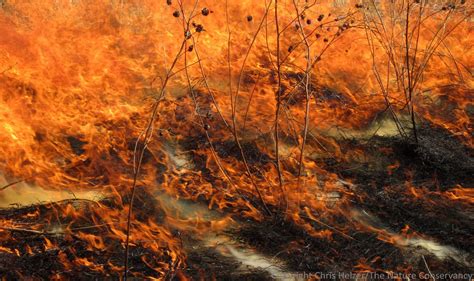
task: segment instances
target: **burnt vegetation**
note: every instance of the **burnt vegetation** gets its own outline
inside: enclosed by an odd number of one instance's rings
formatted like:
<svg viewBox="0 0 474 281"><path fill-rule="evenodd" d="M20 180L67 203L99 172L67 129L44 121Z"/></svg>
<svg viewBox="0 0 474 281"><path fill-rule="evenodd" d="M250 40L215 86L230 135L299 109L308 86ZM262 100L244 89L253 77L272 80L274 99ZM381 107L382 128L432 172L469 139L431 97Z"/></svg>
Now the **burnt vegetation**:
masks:
<svg viewBox="0 0 474 281"><path fill-rule="evenodd" d="M471 273L474 265L474 182L472 63L463 46L473 42L463 34L472 30L473 10L466 1L328 1L277 0L254 3L167 0L160 3L145 0L140 5L126 1L88 6L79 1L63 8L71 14L54 12L58 24L46 24L43 38L38 29L45 16L34 18L30 5L0 0L0 33L5 30L8 40L0 39L0 60L12 64L0 69L0 142L0 177L6 183L0 187L0 277L6 279L59 280L138 279L183 280L285 280L301 273L362 273L405 274L426 272L432 280L437 273ZM50 192L51 199L31 203L9 202L24 191ZM86 40L96 51L70 46ZM64 70L52 63L64 55ZM48 35L60 43L43 46ZM73 35L79 38L71 44L63 41ZM29 64L24 58L40 61L40 65Z"/></svg>

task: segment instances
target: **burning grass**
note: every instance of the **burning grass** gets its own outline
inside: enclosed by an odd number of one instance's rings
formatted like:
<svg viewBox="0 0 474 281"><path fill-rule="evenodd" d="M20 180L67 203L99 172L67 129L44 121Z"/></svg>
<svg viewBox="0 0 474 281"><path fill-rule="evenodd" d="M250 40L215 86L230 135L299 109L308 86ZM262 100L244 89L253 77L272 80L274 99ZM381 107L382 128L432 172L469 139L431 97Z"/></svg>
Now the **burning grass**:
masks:
<svg viewBox="0 0 474 281"><path fill-rule="evenodd" d="M48 202L17 204L0 210L0 273L4 279L82 279L107 278L255 280L289 279L303 272L374 272L392 274L427 272L433 274L450 272L469 273L473 265L473 222L472 175L474 171L472 136L472 55L467 51L474 38L465 35L472 30L472 7L464 1L411 1L379 3L375 1L265 1L261 3L222 1L85 1L60 2L54 1L0 1L0 61L5 67L0 70L0 171L7 181L0 191L0 200L6 201L22 190L56 190L47 194ZM81 198L86 192L99 194L96 198Z"/></svg>

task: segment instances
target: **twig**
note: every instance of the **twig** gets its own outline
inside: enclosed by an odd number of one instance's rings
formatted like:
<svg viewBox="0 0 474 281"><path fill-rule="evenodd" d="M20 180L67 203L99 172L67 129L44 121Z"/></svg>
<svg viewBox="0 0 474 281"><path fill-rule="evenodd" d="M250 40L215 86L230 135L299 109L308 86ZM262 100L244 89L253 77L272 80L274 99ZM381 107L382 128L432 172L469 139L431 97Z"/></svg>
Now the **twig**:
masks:
<svg viewBox="0 0 474 281"><path fill-rule="evenodd" d="M423 254L422 257L422 258L424 262L425 266L427 270L430 275L430 277L434 280L432 281L436 281L436 279L435 279L433 274L432 274L430 269L424 256Z"/></svg>
<svg viewBox="0 0 474 281"><path fill-rule="evenodd" d="M295 8L298 20L300 33L304 41L306 52L306 60L307 64L305 74L305 80L304 84L305 88L305 98L306 102L304 123L303 138L301 146L301 150L299 160L299 164L297 178L297 189L298 195L301 191L301 175L303 171L304 163L304 152L307 139L308 130L309 122L310 100L310 89L309 89L311 78L311 71L312 67L311 58L311 52L310 45L308 41L302 24L301 23L301 18L299 15L298 7L296 2L297 1L293 0L293 4ZM298 200L298 206L300 203ZM300 198L300 196L297 197Z"/></svg>
<svg viewBox="0 0 474 281"><path fill-rule="evenodd" d="M222 173L229 183L241 198L245 198L244 196L236 186L233 181L224 169L220 160L217 154L213 143L210 137L208 130L204 129L205 134L211 150L211 153L221 173ZM194 87L192 85L189 74L188 70L189 66L187 62L187 55L185 52L184 57L185 68L184 68L188 86L190 94L195 106L195 111L197 112L198 105L194 91ZM200 128L204 128L205 124L203 117L199 114L197 114L199 121ZM189 21L186 21L183 16L183 29L185 30L189 29ZM203 74L203 72L200 73ZM181 7L182 10L182 6Z"/></svg>
<svg viewBox="0 0 474 281"><path fill-rule="evenodd" d="M9 231L14 232L24 232L32 234L43 235L53 234L56 235L57 233L42 231L35 230L31 229L18 228L10 227L6 227L0 226L0 229Z"/></svg>
<svg viewBox="0 0 474 281"><path fill-rule="evenodd" d="M6 189L11 186L15 185L24 181L24 179L16 181L15 182L9 183L5 185L0 188L0 191L2 191Z"/></svg>
<svg viewBox="0 0 474 281"><path fill-rule="evenodd" d="M267 17L272 1L266 6L264 16L261 21L257 30L254 35L245 55L240 71L237 82L237 87L236 92L234 96L230 95L231 100L232 112L232 133L233 135L241 156L248 176L251 182L264 209L268 215L272 215L272 213L268 207L264 199L259 187L255 181L247 161L246 156L243 149L239 139L238 134L236 122L236 107L238 96L240 89L243 75L247 60L249 56L250 52L263 25ZM230 57L228 54L228 62L230 66ZM231 77L228 78L231 79Z"/></svg>
<svg viewBox="0 0 474 281"><path fill-rule="evenodd" d="M277 98L277 103L275 112L274 131L275 144L276 164L278 176L279 186L282 198L284 198L284 202L286 205L285 211L288 209L288 200L285 193L283 185L283 177L281 168L279 146L279 121L281 106L282 84L281 71L280 48L280 37L281 35L279 26L278 15L278 0L275 0L274 12L275 12L276 39L276 55L277 77L277 90L276 94Z"/></svg>
<svg viewBox="0 0 474 281"><path fill-rule="evenodd" d="M135 144L134 154L133 156L134 170L133 181L131 189L131 193L127 218L126 236L124 257L124 281L126 281L128 277L129 248L132 212L133 208L133 203L135 195L136 187L144 155L148 144L151 140L153 133L153 124L157 116L160 102L165 95L165 90L171 76L172 72L178 61L185 47L187 38L185 36L177 53L170 67L162 84L160 92L153 105L151 115L144 131L140 135ZM139 149L140 136L143 136L143 146ZM198 1L196 0L191 15L193 14L196 9ZM138 162L137 159L137 154L138 156Z"/></svg>

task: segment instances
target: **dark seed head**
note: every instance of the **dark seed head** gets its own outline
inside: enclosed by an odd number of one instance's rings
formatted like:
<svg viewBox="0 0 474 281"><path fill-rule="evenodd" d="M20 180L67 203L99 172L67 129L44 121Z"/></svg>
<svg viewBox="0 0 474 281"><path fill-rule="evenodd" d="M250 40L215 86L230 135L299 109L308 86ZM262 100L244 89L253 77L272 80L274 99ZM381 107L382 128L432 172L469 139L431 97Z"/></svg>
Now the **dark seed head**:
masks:
<svg viewBox="0 0 474 281"><path fill-rule="evenodd" d="M288 48L288 52L292 52L294 49L294 48L291 44Z"/></svg>
<svg viewBox="0 0 474 281"><path fill-rule="evenodd" d="M323 40L326 44L329 40L327 38L324 38Z"/></svg>
<svg viewBox="0 0 474 281"><path fill-rule="evenodd" d="M180 16L180 12L177 10L173 12L173 16L177 18Z"/></svg>
<svg viewBox="0 0 474 281"><path fill-rule="evenodd" d="M322 14L318 16L317 20L320 22L324 19L324 15Z"/></svg>
<svg viewBox="0 0 474 281"><path fill-rule="evenodd" d="M210 12L208 8L203 8L201 12L203 14L201 15L208 16Z"/></svg>
<svg viewBox="0 0 474 281"><path fill-rule="evenodd" d="M317 35L315 35L317 39L318 39L322 36L318 33L315 34Z"/></svg>
<svg viewBox="0 0 474 281"><path fill-rule="evenodd" d="M253 20L253 16L249 15L247 17L247 21L250 22Z"/></svg>
<svg viewBox="0 0 474 281"><path fill-rule="evenodd" d="M203 31L204 29L203 25L199 24L198 23L195 30L197 30L195 31L199 33Z"/></svg>
<svg viewBox="0 0 474 281"><path fill-rule="evenodd" d="M311 19L307 19L306 22L309 26L312 22Z"/></svg>
<svg viewBox="0 0 474 281"><path fill-rule="evenodd" d="M192 52L194 48L194 46L193 45L189 45L187 50L189 51L187 52Z"/></svg>
<svg viewBox="0 0 474 281"><path fill-rule="evenodd" d="M168 0L166 1L167 5L171 5L172 4L172 0Z"/></svg>

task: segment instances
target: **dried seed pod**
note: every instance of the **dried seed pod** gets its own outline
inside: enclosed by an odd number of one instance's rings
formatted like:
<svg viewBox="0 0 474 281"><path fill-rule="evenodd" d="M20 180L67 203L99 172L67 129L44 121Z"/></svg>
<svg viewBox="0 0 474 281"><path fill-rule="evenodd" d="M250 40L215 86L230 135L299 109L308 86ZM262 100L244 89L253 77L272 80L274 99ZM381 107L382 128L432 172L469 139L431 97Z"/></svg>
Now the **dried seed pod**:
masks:
<svg viewBox="0 0 474 281"><path fill-rule="evenodd" d="M288 52L290 53L294 50L294 46L290 45L288 48Z"/></svg>
<svg viewBox="0 0 474 281"><path fill-rule="evenodd" d="M253 20L253 16L249 15L247 17L247 21L250 22Z"/></svg>
<svg viewBox="0 0 474 281"><path fill-rule="evenodd" d="M363 8L363 5L359 3L355 5L355 7L361 9L359 8Z"/></svg>
<svg viewBox="0 0 474 281"><path fill-rule="evenodd" d="M180 12L177 10L173 12L173 16L177 18L180 16Z"/></svg>
<svg viewBox="0 0 474 281"><path fill-rule="evenodd" d="M327 38L324 38L323 40L326 44L329 40Z"/></svg>
<svg viewBox="0 0 474 281"><path fill-rule="evenodd" d="M204 29L203 25L199 24L197 24L196 27L195 31L199 33L203 31L204 31Z"/></svg>
<svg viewBox="0 0 474 281"><path fill-rule="evenodd" d="M312 22L311 19L307 19L306 22L308 25L311 25Z"/></svg>
<svg viewBox="0 0 474 281"><path fill-rule="evenodd" d="M168 0L166 1L167 5L171 5L172 4L172 0Z"/></svg>
<svg viewBox="0 0 474 281"><path fill-rule="evenodd" d="M324 15L322 14L318 16L317 20L320 22L324 19Z"/></svg>
<svg viewBox="0 0 474 281"><path fill-rule="evenodd" d="M193 45L189 45L187 50L189 51L187 52L192 52L194 50L194 46Z"/></svg>
<svg viewBox="0 0 474 281"><path fill-rule="evenodd" d="M321 34L317 33L315 35L318 40L321 36Z"/></svg>
<svg viewBox="0 0 474 281"><path fill-rule="evenodd" d="M206 8L203 8L201 12L203 14L201 15L208 16L210 12L208 8L204 7Z"/></svg>

